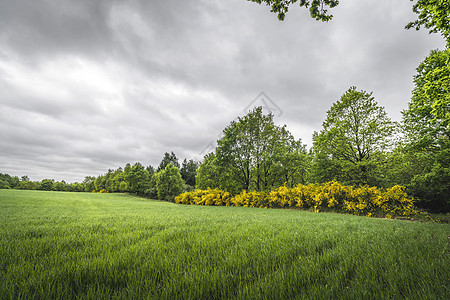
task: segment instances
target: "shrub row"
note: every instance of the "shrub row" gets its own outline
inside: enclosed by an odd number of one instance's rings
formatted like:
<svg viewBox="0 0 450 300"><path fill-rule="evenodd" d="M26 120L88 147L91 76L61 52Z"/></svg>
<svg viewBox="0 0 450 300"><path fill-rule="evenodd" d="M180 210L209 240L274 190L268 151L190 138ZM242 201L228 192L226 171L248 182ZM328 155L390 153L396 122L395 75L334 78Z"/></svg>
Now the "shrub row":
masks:
<svg viewBox="0 0 450 300"><path fill-rule="evenodd" d="M413 203L414 199L405 193L405 188L397 185L385 190L380 188L366 186L358 187L342 185L335 181L322 184L298 185L293 188L289 188L282 186L269 192L249 192L245 191L233 197L228 192L217 189L196 190L191 192L186 192L175 197L175 202L180 204L201 205L230 206L237 206L267 208L298 208L311 209L317 212L324 210L335 210L360 215L385 217L390 218L396 216L412 216L418 213Z"/></svg>

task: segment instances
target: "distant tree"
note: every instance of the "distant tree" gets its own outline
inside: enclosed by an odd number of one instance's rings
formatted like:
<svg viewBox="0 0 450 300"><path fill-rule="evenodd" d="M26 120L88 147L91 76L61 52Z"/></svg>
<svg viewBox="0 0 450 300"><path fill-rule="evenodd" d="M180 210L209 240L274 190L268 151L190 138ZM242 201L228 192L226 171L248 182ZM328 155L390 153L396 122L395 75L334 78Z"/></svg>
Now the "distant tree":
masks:
<svg viewBox="0 0 450 300"><path fill-rule="evenodd" d="M418 14L418 19L415 21L409 23L406 27L407 29L414 28L418 30L423 26L428 29L430 33L435 33L440 32L447 42L447 46L450 47L450 2L447 0L418 0L413 6L413 11Z"/></svg>
<svg viewBox="0 0 450 300"><path fill-rule="evenodd" d="M20 181L30 181L29 177L27 176L29 175L25 175L21 177Z"/></svg>
<svg viewBox="0 0 450 300"><path fill-rule="evenodd" d="M28 181L20 181L16 188L22 190L34 190L38 189L39 185L39 183L38 182Z"/></svg>
<svg viewBox="0 0 450 300"><path fill-rule="evenodd" d="M106 189L106 180L105 175L98 175L94 181L94 186L96 191L100 191L104 189Z"/></svg>
<svg viewBox="0 0 450 300"><path fill-rule="evenodd" d="M43 179L39 184L38 189L40 190L51 191L53 190L54 180L52 179Z"/></svg>
<svg viewBox="0 0 450 300"><path fill-rule="evenodd" d="M157 172L158 172L165 169L166 166L171 163L174 166L179 169L180 167L177 156L172 151L170 154L166 152L158 168L157 167Z"/></svg>
<svg viewBox="0 0 450 300"><path fill-rule="evenodd" d="M163 200L169 201L173 201L176 196L183 192L184 182L181 176L180 172L178 168L169 163L165 168L165 169L160 171L156 173L156 186L158 199Z"/></svg>
<svg viewBox="0 0 450 300"><path fill-rule="evenodd" d="M392 138L395 130L395 124L388 118L384 108L379 106L370 93L363 91L357 91L355 87L351 87L331 108L328 112L320 133L315 132L313 136L315 159L315 170L328 170L320 176L316 176L317 181L325 181L336 179L348 184L355 184L360 185L365 184L378 185L377 167L385 158L385 152L391 147L393 142Z"/></svg>
<svg viewBox="0 0 450 300"><path fill-rule="evenodd" d="M114 173L112 177L112 191L115 192L128 192L129 190L129 184L127 180L127 178L122 168L118 168Z"/></svg>
<svg viewBox="0 0 450 300"><path fill-rule="evenodd" d="M127 182L125 181L121 181L119 184L118 191L122 193L127 192L129 192L129 186Z"/></svg>
<svg viewBox="0 0 450 300"><path fill-rule="evenodd" d="M18 185L20 181L18 177L16 176L11 176L8 174L4 174L0 173L0 180L1 180L7 183L7 184L10 188L14 188Z"/></svg>
<svg viewBox="0 0 450 300"><path fill-rule="evenodd" d="M8 182L4 180L0 179L0 189L9 189L12 187L10 187Z"/></svg>
<svg viewBox="0 0 450 300"><path fill-rule="evenodd" d="M131 168L130 172L127 176L127 181L129 182L129 186L130 192L136 193L139 194L144 194L144 192L148 189L150 182L150 177L148 171L139 163L135 163Z"/></svg>
<svg viewBox="0 0 450 300"><path fill-rule="evenodd" d="M128 175L131 170L131 164L129 163L127 163L124 169L124 175L127 176L128 176Z"/></svg>
<svg viewBox="0 0 450 300"><path fill-rule="evenodd" d="M56 191L67 191L69 188L68 184L64 181L60 181L62 182L55 182L53 185L53 189Z"/></svg>
<svg viewBox="0 0 450 300"><path fill-rule="evenodd" d="M148 172L150 176L154 175L152 174L155 173L156 170L155 169L152 165L150 165L146 167L146 169Z"/></svg>
<svg viewBox="0 0 450 300"><path fill-rule="evenodd" d="M450 211L450 163L450 49L440 51L435 49L419 66L414 81L415 86L412 94L412 98L407 110L403 111L403 121L406 140L405 150L410 156L419 157L426 167L412 179L409 188L410 193L422 200L420 204L432 209Z"/></svg>
<svg viewBox="0 0 450 300"><path fill-rule="evenodd" d="M298 2L301 7L303 6L309 9L311 17L317 20L323 21L327 21L331 20L333 16L328 13L328 8L333 8L340 4L338 0L282 0L247 0L249 1L261 4L263 3L271 7L271 11L277 14L280 21L284 20L287 12L290 5Z"/></svg>
<svg viewBox="0 0 450 300"><path fill-rule="evenodd" d="M87 192L93 192L91 191L95 190L95 186L94 181L95 183L95 177L91 176L86 176L83 182L84 187L84 191Z"/></svg>
<svg viewBox="0 0 450 300"><path fill-rule="evenodd" d="M184 159L182 166L180 170L181 175L186 184L193 187L196 183L195 180L196 172L198 167L198 163L191 159L188 162L187 159Z"/></svg>
<svg viewBox="0 0 450 300"><path fill-rule="evenodd" d="M71 187L69 187L71 191L76 192L81 192L85 191L85 186L81 183L75 182L69 185Z"/></svg>

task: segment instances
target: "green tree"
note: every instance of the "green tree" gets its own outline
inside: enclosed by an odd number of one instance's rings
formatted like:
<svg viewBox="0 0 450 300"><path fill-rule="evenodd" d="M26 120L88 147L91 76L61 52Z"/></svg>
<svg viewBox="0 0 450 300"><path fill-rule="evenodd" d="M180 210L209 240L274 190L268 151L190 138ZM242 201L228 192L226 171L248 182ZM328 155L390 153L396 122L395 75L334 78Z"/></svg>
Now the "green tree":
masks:
<svg viewBox="0 0 450 300"><path fill-rule="evenodd" d="M156 186L158 199L168 201L173 201L176 196L183 192L184 184L185 184L181 176L180 172L178 168L169 163L165 168L165 169L160 171L156 173Z"/></svg>
<svg viewBox="0 0 450 300"><path fill-rule="evenodd" d="M418 14L418 19L415 21L409 23L406 27L407 29L414 28L418 30L423 26L428 29L430 33L435 33L440 32L447 42L447 46L450 47L450 2L447 0L418 0L413 6L413 11Z"/></svg>
<svg viewBox="0 0 450 300"><path fill-rule="evenodd" d="M91 191L95 190L95 186L94 181L95 183L95 177L91 176L86 176L83 182L84 187L84 191L87 192L93 192Z"/></svg>
<svg viewBox="0 0 450 300"><path fill-rule="evenodd" d="M274 179L271 185L276 187L285 184L289 187L293 187L299 184L306 184L308 180L309 171L311 163L311 155L308 154L305 145L301 144L301 141L291 141L291 145L288 150L281 154L274 166L275 170L274 170L272 178Z"/></svg>
<svg viewBox="0 0 450 300"><path fill-rule="evenodd" d="M165 168L168 164L172 164L174 166L179 169L180 167L180 163L179 165L178 159L174 152L171 152L170 154L167 152L166 152L158 168L157 167L157 172L158 172L165 169Z"/></svg>
<svg viewBox="0 0 450 300"><path fill-rule="evenodd" d="M9 183L7 181L0 179L0 189L10 189Z"/></svg>
<svg viewBox="0 0 450 300"><path fill-rule="evenodd" d="M192 159L188 160L184 158L180 171L181 175L186 184L192 187L193 187L197 184L196 183L195 179L197 170L199 164Z"/></svg>
<svg viewBox="0 0 450 300"><path fill-rule="evenodd" d="M52 179L44 179L39 183L38 190L52 191L53 190L54 180Z"/></svg>
<svg viewBox="0 0 450 300"><path fill-rule="evenodd" d="M146 169L149 173L150 177L151 176L155 173L155 168L151 165L150 165L146 167Z"/></svg>
<svg viewBox="0 0 450 300"><path fill-rule="evenodd" d="M425 167L420 173L415 175L409 186L409 190L413 195L422 200L420 204L432 209L448 211L450 210L450 167L450 49L444 50L433 50L430 54L419 66L414 81L415 86L412 94L412 98L407 110L403 111L403 121L405 134L406 152L412 153L426 162Z"/></svg>
<svg viewBox="0 0 450 300"><path fill-rule="evenodd" d="M433 151L437 151L449 142L450 130L450 49L444 50L433 50L427 58L421 63L417 69L417 74L414 78L415 87L412 94L412 98L407 110L403 112L405 130L408 137L409 144L417 149Z"/></svg>
<svg viewBox="0 0 450 300"><path fill-rule="evenodd" d="M129 191L124 187L129 185L126 181L126 177L121 167L118 168L118 169L113 172L112 173L107 181L106 186L108 191L113 192L122 192ZM121 183L125 181L125 186ZM121 187L122 184L122 189Z"/></svg>
<svg viewBox="0 0 450 300"><path fill-rule="evenodd" d="M130 172L127 176L127 180L129 184L130 193L131 192L138 194L144 194L144 192L148 189L150 182L150 177L148 171L139 163L135 163L131 168Z"/></svg>
<svg viewBox="0 0 450 300"><path fill-rule="evenodd" d="M385 159L385 153L393 144L393 136L395 129L395 124L388 118L384 108L379 106L370 93L363 91L357 91L355 87L351 87L337 102L332 105L322 126L323 128L320 133L315 132L313 136L316 169L328 170L326 174L322 172L321 176L316 176L317 181L325 181L336 179L349 184L362 184L379 185L379 178L377 168Z"/></svg>
<svg viewBox="0 0 450 300"><path fill-rule="evenodd" d="M231 172L225 168L217 158L215 152L212 152L205 155L197 170L196 179L196 188L200 189L215 188L226 190L231 193L235 194L240 192L240 184L236 181L234 176L228 172Z"/></svg>
<svg viewBox="0 0 450 300"><path fill-rule="evenodd" d="M249 1L261 4L263 3L271 7L271 11L277 14L280 21L283 21L288 10L290 5L298 2L299 6L309 8L310 13L311 17L317 20L323 21L327 21L331 20L333 16L328 13L328 9L336 7L340 2L337 0L276 0L247 0Z"/></svg>
<svg viewBox="0 0 450 300"><path fill-rule="evenodd" d="M55 182L53 186L53 189L56 191L67 191L68 189L68 184L64 181L60 181L62 182Z"/></svg>
<svg viewBox="0 0 450 300"><path fill-rule="evenodd" d="M4 181L10 188L14 188L18 185L20 181L18 177L16 176L11 176L8 174L4 174L0 173L0 180Z"/></svg>
<svg viewBox="0 0 450 300"><path fill-rule="evenodd" d="M96 191L100 191L104 189L106 189L106 180L105 175L98 175L94 181L94 186Z"/></svg>
<svg viewBox="0 0 450 300"><path fill-rule="evenodd" d="M16 188L22 190L34 190L38 189L40 183L31 181L27 180L29 181L20 181Z"/></svg>
<svg viewBox="0 0 450 300"><path fill-rule="evenodd" d="M303 146L300 141L295 141L291 133L287 130L285 126L278 126L274 124L273 118L272 114L264 115L262 111L262 107L256 107L245 116L239 118L224 129L223 136L218 142L215 155L210 170L222 174L227 174L224 180L222 176L217 179L221 181L215 185L224 186L229 191L233 193L251 189L259 191L268 190L276 185L280 185L279 180L280 172L296 172L288 168L298 168L302 166L294 166L286 162L286 155L302 152L306 153ZM205 172L202 168L200 172Z"/></svg>

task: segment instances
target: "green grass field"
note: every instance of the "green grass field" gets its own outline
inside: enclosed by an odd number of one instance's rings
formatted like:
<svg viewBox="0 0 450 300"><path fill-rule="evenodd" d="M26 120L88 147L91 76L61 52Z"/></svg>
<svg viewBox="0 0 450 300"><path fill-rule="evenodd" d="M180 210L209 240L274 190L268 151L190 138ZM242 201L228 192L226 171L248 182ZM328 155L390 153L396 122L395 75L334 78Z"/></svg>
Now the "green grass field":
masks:
<svg viewBox="0 0 450 300"><path fill-rule="evenodd" d="M80 298L100 299L119 298L208 299L227 298L250 299L261 298L265 299L300 298L327 299L331 298L354 299L402 298L417 299L450 299L449 224L443 224L379 219L337 214L317 213L294 210L276 210L236 207L187 206L132 197L128 195L5 190L0 190L0 295L1 299L34 298L46 299L51 298L71 299Z"/></svg>

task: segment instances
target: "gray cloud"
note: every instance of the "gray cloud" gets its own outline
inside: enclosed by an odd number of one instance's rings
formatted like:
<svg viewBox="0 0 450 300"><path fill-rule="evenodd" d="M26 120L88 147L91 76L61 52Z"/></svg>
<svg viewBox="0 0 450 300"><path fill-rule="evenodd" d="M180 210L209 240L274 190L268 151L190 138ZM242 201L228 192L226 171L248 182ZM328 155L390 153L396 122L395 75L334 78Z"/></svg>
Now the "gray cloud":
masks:
<svg viewBox="0 0 450 300"><path fill-rule="evenodd" d="M313 21L305 10L293 6L284 22L279 22L267 7L241 0L223 1L216 0L160 1L51 1L12 1L0 0L0 144L0 172L21 176L27 174L33 179L52 178L69 181L82 181L84 176L102 174L109 168L114 168L138 161L156 166L165 152L173 151L181 158L198 158L201 151L217 138L230 121L243 114L246 107L263 90L284 112L276 121L287 125L296 137L311 145L311 134L319 129L330 106L352 85L371 92L394 119L398 120L410 97L415 69L431 49L444 47L443 38L424 32L406 31L403 26L415 18L409 2L347 0L334 10L335 19L326 24Z"/></svg>

